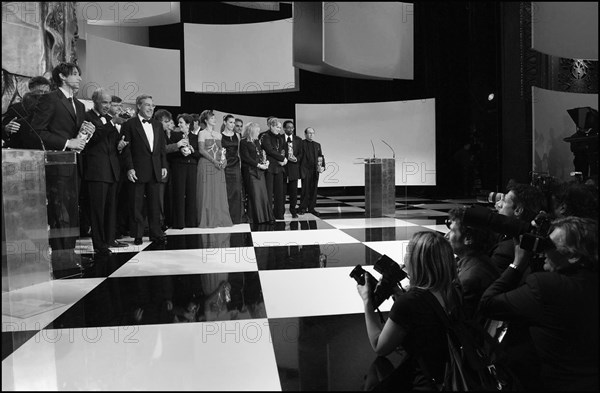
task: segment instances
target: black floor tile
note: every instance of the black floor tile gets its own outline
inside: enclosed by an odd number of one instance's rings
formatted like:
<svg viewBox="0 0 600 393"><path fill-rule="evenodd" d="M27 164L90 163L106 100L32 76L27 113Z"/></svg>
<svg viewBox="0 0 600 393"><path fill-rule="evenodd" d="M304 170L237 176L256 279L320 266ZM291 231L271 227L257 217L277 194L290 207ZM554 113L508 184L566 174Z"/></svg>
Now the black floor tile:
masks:
<svg viewBox="0 0 600 393"><path fill-rule="evenodd" d="M82 254L82 256L94 259L92 264L81 269L61 270L54 275L56 279L93 278L109 277L113 273L130 260L134 259L138 252L116 252L107 255L91 254Z"/></svg>
<svg viewBox="0 0 600 393"><path fill-rule="evenodd" d="M405 356L395 352L384 358L378 358L370 345L365 326L363 313L346 315L269 319L269 323L280 380L283 391L314 390L337 391L360 391L369 390L380 380L388 377L401 362Z"/></svg>
<svg viewBox="0 0 600 393"><path fill-rule="evenodd" d="M372 228L341 229L343 232L362 242L377 241L410 240L415 233L429 229L419 226L408 226L406 227L394 227Z"/></svg>
<svg viewBox="0 0 600 393"><path fill-rule="evenodd" d="M251 228L252 232L279 231L309 230L324 229L334 229L335 227L321 220L303 220L300 218L296 220L286 221L277 221L273 224L251 224Z"/></svg>
<svg viewBox="0 0 600 393"><path fill-rule="evenodd" d="M173 235L167 236L167 245L159 245L153 242L143 251L164 250L199 249L210 248L250 247L252 244L251 232L244 233L218 233L204 234L182 235Z"/></svg>
<svg viewBox="0 0 600 393"><path fill-rule="evenodd" d="M363 265L373 265L381 255L375 251L364 245L359 243L352 244L297 245L275 247L255 247L255 254L259 270L299 269L304 268L335 267Z"/></svg>
<svg viewBox="0 0 600 393"><path fill-rule="evenodd" d="M104 281L50 324L47 328L51 329L155 324L214 321L221 321L237 319L264 318L266 316L258 272L231 272L210 274L109 278Z"/></svg>

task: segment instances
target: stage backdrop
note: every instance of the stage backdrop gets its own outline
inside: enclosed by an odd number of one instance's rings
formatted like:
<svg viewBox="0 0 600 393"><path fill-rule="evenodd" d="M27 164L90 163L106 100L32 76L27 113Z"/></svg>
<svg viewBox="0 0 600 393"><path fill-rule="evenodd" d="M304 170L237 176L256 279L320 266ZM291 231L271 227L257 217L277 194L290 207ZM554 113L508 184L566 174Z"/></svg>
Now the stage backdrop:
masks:
<svg viewBox="0 0 600 393"><path fill-rule="evenodd" d="M532 95L533 101L532 107L533 119L533 171L540 172L547 172L561 180L570 180L570 172L574 171L573 158L569 143L562 140L576 132L575 124L567 112L568 109L588 106L598 110L598 96L594 94L583 94L552 91L533 87Z"/></svg>
<svg viewBox="0 0 600 393"><path fill-rule="evenodd" d="M327 166L325 172L320 176L319 187L364 186L364 167L361 163L361 158L374 157L372 144L375 149L375 156L379 158L392 158L392 150L381 141L387 142L395 150L396 166L396 185L413 186L436 185L435 111L435 98L407 101L349 104L296 104L296 134L304 138L304 131L308 126L315 128L315 140L321 144Z"/></svg>
<svg viewBox="0 0 600 393"><path fill-rule="evenodd" d="M251 122L254 122L260 125L261 132L268 130L267 121L267 117L254 116L248 115L239 114L228 112L224 112L217 110L213 110L217 121L216 129L220 130L223 120L224 116L230 114L237 118L241 119L245 125ZM281 118L277 117L282 123L287 120L292 120L294 119ZM300 133L296 129L296 135L303 137Z"/></svg>

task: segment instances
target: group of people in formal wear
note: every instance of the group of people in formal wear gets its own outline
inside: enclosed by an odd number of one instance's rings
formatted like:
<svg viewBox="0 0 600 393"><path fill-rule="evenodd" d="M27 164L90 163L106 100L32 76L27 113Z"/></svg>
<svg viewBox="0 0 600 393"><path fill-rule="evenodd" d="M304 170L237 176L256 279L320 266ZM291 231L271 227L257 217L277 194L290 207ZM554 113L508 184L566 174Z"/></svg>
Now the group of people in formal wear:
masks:
<svg viewBox="0 0 600 393"><path fill-rule="evenodd" d="M40 89L30 85L30 92L3 117L3 147L67 151L78 152L78 169L81 180L81 217L89 219L94 250L98 253L110 253L109 247L123 247L128 245L117 240L128 233L139 246L146 231L151 241L161 245L166 242L165 229L226 227L245 222L252 224L272 224L284 218L285 195L289 194L289 210L293 218L308 212L318 217L315 207L319 174L326 169L320 144L314 140L315 129L307 127L304 140L295 135L293 122L288 120L283 123L276 117L267 118L268 130L261 132L260 126L254 122L245 123L228 114L219 125L213 110L205 110L199 114L180 114L175 118L166 109L156 110L152 95L141 95L136 98L136 115L127 118L123 111L122 99L99 87L92 95L93 108L86 111L83 103L75 98L81 80L80 67L71 63L62 63L53 70L52 81L57 88L49 92L50 82L42 77L31 79L44 87ZM301 202L297 209L298 179L303 180Z"/></svg>

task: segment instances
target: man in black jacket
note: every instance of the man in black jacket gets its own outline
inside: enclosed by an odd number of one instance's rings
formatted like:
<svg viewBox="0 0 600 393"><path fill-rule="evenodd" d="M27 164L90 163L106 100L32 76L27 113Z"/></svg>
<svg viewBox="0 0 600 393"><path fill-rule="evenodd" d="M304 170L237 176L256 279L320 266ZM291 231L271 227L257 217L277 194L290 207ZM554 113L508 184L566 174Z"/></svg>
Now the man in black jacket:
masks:
<svg viewBox="0 0 600 393"><path fill-rule="evenodd" d="M318 217L320 214L315 210L318 186L319 174L323 172L325 168L325 164L320 143L313 141L315 130L311 127L305 128L305 138L302 142L303 158L300 164L302 183L300 211L298 212L301 214L308 212Z"/></svg>
<svg viewBox="0 0 600 393"><path fill-rule="evenodd" d="M143 214L144 196L146 197L147 212L150 240L162 245L166 244L166 237L161 229L160 220L160 205L159 184L167 175L167 165L165 136L160 122L152 118L154 107L152 97L148 95L141 95L136 98L137 114L122 125L121 132L128 144L123 151L125 158L128 179L133 185L133 192L130 200L134 216L134 244L138 245L142 244L142 238L144 230L144 218Z"/></svg>
<svg viewBox="0 0 600 393"><path fill-rule="evenodd" d="M94 107L86 113L85 119L93 124L96 130L86 146L84 158L85 162L84 180L86 180L89 192L91 235L95 253L110 253L109 247L124 247L128 245L115 241L116 221L116 193L118 181L120 177L120 167L117 149L119 141L119 134L108 113L111 103L111 95L103 88L95 90L92 96Z"/></svg>
<svg viewBox="0 0 600 393"><path fill-rule="evenodd" d="M298 217L296 210L298 187L298 180L300 177L300 172L299 163L301 162L303 154L302 147L302 139L298 137L294 134L294 123L288 119L283 124L285 135L283 135L288 161L284 167L285 171L285 175L284 179L285 191L289 198L289 210L293 219Z"/></svg>

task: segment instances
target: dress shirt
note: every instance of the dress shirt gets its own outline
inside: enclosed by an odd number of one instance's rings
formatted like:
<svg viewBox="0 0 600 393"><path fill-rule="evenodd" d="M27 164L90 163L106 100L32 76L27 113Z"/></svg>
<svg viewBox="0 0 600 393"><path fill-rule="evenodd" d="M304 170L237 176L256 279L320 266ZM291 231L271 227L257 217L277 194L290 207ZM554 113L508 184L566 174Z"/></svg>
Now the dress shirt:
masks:
<svg viewBox="0 0 600 393"><path fill-rule="evenodd" d="M151 122L147 120L138 114L138 116L141 122L149 143L151 153L153 150L154 137L153 128Z"/></svg>

